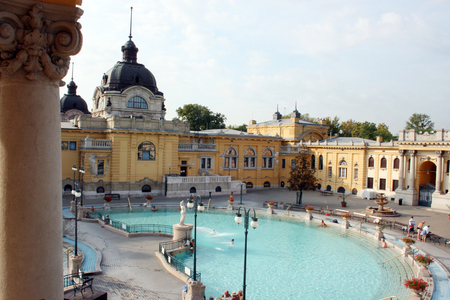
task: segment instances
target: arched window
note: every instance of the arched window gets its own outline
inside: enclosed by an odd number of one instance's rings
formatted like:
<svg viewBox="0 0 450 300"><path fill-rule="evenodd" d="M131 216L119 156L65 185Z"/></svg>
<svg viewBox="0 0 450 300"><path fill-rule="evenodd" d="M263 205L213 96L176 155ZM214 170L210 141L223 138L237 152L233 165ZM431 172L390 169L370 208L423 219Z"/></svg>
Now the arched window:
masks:
<svg viewBox="0 0 450 300"><path fill-rule="evenodd" d="M136 96L130 99L127 104L127 108L147 109L148 109L148 105L146 101L143 98Z"/></svg>
<svg viewBox="0 0 450 300"><path fill-rule="evenodd" d="M345 188L341 186L341 187L338 188L337 192L340 193L345 193Z"/></svg>
<svg viewBox="0 0 450 300"><path fill-rule="evenodd" d="M105 189L101 186L102 187L98 187L96 191L98 193L104 193L105 191Z"/></svg>
<svg viewBox="0 0 450 300"><path fill-rule="evenodd" d="M311 169L315 169L315 155L312 155L311 158Z"/></svg>
<svg viewBox="0 0 450 300"><path fill-rule="evenodd" d="M196 188L195 187L191 187L189 193L191 194L195 194L196 192Z"/></svg>
<svg viewBox="0 0 450 300"><path fill-rule="evenodd" d="M322 170L323 170L323 157L321 154L319 157L319 168L317 169Z"/></svg>
<svg viewBox="0 0 450 300"><path fill-rule="evenodd" d="M267 182L264 182L263 186L266 187L270 187L270 185L271 187L270 182L266 181Z"/></svg>
<svg viewBox="0 0 450 300"><path fill-rule="evenodd" d="M254 149L250 147L244 151L244 168L256 168L256 153Z"/></svg>
<svg viewBox="0 0 450 300"><path fill-rule="evenodd" d="M221 192L222 190L220 186L218 186L215 188L215 192Z"/></svg>
<svg viewBox="0 0 450 300"><path fill-rule="evenodd" d="M246 185L246 189L254 188L253 187L253 183L251 182L247 182Z"/></svg>
<svg viewBox="0 0 450 300"><path fill-rule="evenodd" d="M374 158L372 157L370 157L368 161L368 166L369 168L373 168L374 166Z"/></svg>
<svg viewBox="0 0 450 300"><path fill-rule="evenodd" d="M321 190L321 186L320 182L317 186L317 189L320 190Z"/></svg>
<svg viewBox="0 0 450 300"><path fill-rule="evenodd" d="M64 186L64 191L67 192L71 192L72 188L73 187L69 184L68 184Z"/></svg>
<svg viewBox="0 0 450 300"><path fill-rule="evenodd" d="M399 162L400 162L399 158L395 158L393 162L393 169L399 169Z"/></svg>
<svg viewBox="0 0 450 300"><path fill-rule="evenodd" d="M327 191L331 191L331 186L329 184L326 189Z"/></svg>
<svg viewBox="0 0 450 300"><path fill-rule="evenodd" d="M144 185L141 190L143 193L147 193L151 192L151 187L148 185Z"/></svg>
<svg viewBox="0 0 450 300"><path fill-rule="evenodd" d="M262 168L267 169L272 169L273 167L273 152L268 148L267 148L263 150L262 155Z"/></svg>
<svg viewBox="0 0 450 300"><path fill-rule="evenodd" d="M285 187L285 182L283 181L281 181L280 185L282 188Z"/></svg>
<svg viewBox="0 0 450 300"><path fill-rule="evenodd" d="M155 160L155 147L153 143L147 141L143 141L138 147L138 155L137 159L140 160Z"/></svg>
<svg viewBox="0 0 450 300"><path fill-rule="evenodd" d="M225 158L224 168L227 169L236 169L238 164L238 156L237 151L234 147L230 147L225 150L225 154L224 158Z"/></svg>
<svg viewBox="0 0 450 300"><path fill-rule="evenodd" d="M383 157L380 161L380 168L387 168L387 162L386 158Z"/></svg>
<svg viewBox="0 0 450 300"><path fill-rule="evenodd" d="M345 160L342 160L339 164L339 178L347 178L347 164Z"/></svg>
<svg viewBox="0 0 450 300"><path fill-rule="evenodd" d="M356 188L353 188L352 190L352 194L355 195L357 195L358 192Z"/></svg>

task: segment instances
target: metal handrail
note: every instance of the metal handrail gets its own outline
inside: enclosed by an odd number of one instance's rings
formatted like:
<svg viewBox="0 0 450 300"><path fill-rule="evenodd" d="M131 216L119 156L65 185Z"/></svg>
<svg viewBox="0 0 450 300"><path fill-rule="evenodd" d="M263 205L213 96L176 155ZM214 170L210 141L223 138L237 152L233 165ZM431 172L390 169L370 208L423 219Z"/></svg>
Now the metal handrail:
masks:
<svg viewBox="0 0 450 300"><path fill-rule="evenodd" d="M415 249L411 249L394 257L386 261L381 263L382 264L386 263L392 260L404 255L405 254L410 252L414 252Z"/></svg>
<svg viewBox="0 0 450 300"><path fill-rule="evenodd" d="M183 248L188 247L186 243L189 239L183 238L177 240L164 242L159 243L159 251L164 257L167 263L171 265L177 270L189 276L189 278L193 278L193 270L180 261L170 254L170 250ZM196 271L196 279L201 281L201 273Z"/></svg>
<svg viewBox="0 0 450 300"><path fill-rule="evenodd" d="M130 199L128 196L128 205L129 203L130 212L132 212L132 207L131 206Z"/></svg>
<svg viewBox="0 0 450 300"><path fill-rule="evenodd" d="M364 220L362 221L361 221L354 226L351 227L346 230L342 235L343 236L347 234L351 229L355 228L359 225L365 222Z"/></svg>
<svg viewBox="0 0 450 300"><path fill-rule="evenodd" d="M381 300L386 300L397 299L398 300L398 297L396 296L391 296L389 297L388 297L380 299Z"/></svg>
<svg viewBox="0 0 450 300"><path fill-rule="evenodd" d="M291 206L290 204L283 215L287 213L288 217L289 216L289 212L291 208Z"/></svg>

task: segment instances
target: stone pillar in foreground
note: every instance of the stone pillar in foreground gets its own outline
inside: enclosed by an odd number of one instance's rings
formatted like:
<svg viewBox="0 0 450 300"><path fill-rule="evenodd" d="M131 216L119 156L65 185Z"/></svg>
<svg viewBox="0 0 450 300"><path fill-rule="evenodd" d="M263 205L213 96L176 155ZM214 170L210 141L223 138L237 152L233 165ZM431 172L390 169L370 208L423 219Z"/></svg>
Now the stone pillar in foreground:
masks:
<svg viewBox="0 0 450 300"><path fill-rule="evenodd" d="M77 54L81 48L81 27L77 22L82 13L82 9L64 5L65 0L58 0L62 5L26 0L0 0L0 165L0 299L34 299L57 300L63 299L63 287L61 169L61 155L59 87L61 80L67 73L71 55Z"/></svg>

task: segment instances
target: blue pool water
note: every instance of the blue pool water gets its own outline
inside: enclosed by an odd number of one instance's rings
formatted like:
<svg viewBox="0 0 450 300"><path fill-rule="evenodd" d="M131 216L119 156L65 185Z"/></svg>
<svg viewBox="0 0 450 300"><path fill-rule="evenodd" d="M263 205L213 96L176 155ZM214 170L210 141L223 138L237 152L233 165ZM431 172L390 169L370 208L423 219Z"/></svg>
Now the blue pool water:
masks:
<svg viewBox="0 0 450 300"><path fill-rule="evenodd" d="M403 287L403 280L413 275L411 268L399 258L382 265L382 262L394 257L398 253L390 249L381 249L373 238L367 238L353 229L348 236L343 237L343 229L334 227L318 228L317 224L295 219L283 219L276 215L268 215L259 210L258 214L260 226L256 229L249 228L248 239L247 274L247 299L380 299L394 295L401 299L408 299L410 291ZM236 291L242 289L243 277L244 242L245 238L243 224L237 225L234 221L235 212L220 210L214 210L207 213L198 213L197 222L197 271L201 273L202 282L206 285L206 295L216 297L222 295L225 290ZM175 209L159 209L156 213L143 209L133 209L133 214L126 210L113 210L106 212L111 218L129 224L155 224L172 225L178 223L180 219L179 211ZM176 256L188 265L192 266L193 256L186 254ZM185 223L194 224L193 213L188 210ZM234 245L227 244L233 238Z"/></svg>

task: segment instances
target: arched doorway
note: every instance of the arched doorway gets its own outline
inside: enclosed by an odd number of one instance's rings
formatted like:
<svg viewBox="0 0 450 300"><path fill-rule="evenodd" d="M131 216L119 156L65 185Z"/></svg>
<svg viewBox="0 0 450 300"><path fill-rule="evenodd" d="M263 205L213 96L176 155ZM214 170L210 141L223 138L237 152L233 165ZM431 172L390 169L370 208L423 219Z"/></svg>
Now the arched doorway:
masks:
<svg viewBox="0 0 450 300"><path fill-rule="evenodd" d="M285 185L284 181L281 181L281 184L280 184L283 189L285 186Z"/></svg>
<svg viewBox="0 0 450 300"><path fill-rule="evenodd" d="M340 193L345 193L345 188L341 186L341 187L338 188L337 192Z"/></svg>
<svg viewBox="0 0 450 300"><path fill-rule="evenodd" d="M196 192L196 188L195 187L191 187L189 193L191 194L195 194Z"/></svg>
<svg viewBox="0 0 450 300"><path fill-rule="evenodd" d="M432 195L435 190L436 174L436 166L433 162L429 161L425 161L420 164L418 172L419 194L419 205L426 206L430 207L432 203Z"/></svg>

